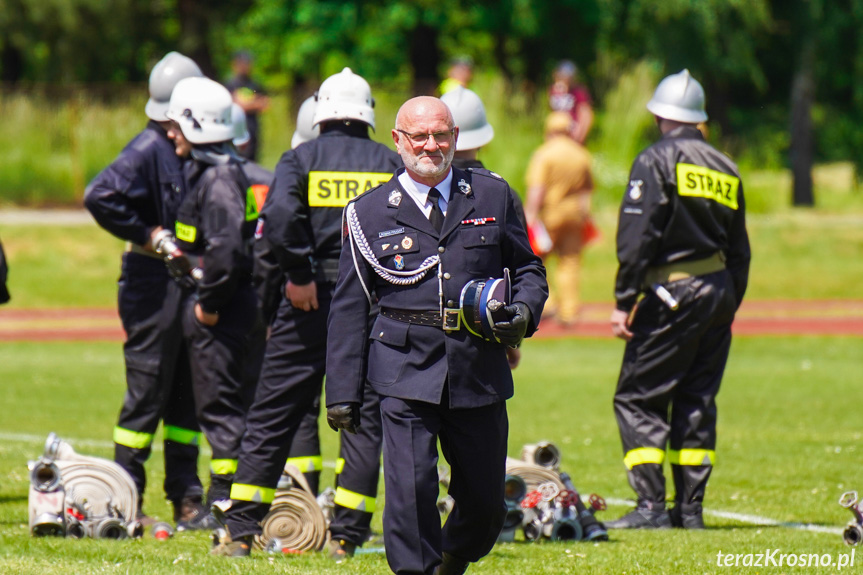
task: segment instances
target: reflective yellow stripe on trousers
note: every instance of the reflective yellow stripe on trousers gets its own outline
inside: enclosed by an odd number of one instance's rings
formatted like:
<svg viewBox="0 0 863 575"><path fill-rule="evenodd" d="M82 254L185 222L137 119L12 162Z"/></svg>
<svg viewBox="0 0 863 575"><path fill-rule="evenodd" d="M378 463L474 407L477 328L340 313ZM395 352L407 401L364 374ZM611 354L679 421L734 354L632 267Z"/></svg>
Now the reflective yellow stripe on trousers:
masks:
<svg viewBox="0 0 863 575"><path fill-rule="evenodd" d="M370 497L339 487L338 487L335 494L334 503L343 507L371 513L375 512L376 502L375 497Z"/></svg>
<svg viewBox="0 0 863 575"><path fill-rule="evenodd" d="M226 475L235 473L238 465L238 460L234 459L212 459L210 465L211 472L217 475Z"/></svg>
<svg viewBox="0 0 863 575"><path fill-rule="evenodd" d="M201 432L170 425L164 425L164 439L167 441L171 441L187 445L199 446L201 442L202 434Z"/></svg>
<svg viewBox="0 0 863 575"><path fill-rule="evenodd" d="M648 447L642 447L633 449L627 452L624 458L624 463L627 469L630 470L637 465L649 463L662 464L664 460L665 453L663 449Z"/></svg>
<svg viewBox="0 0 863 575"><path fill-rule="evenodd" d="M672 464L684 466L698 466L715 465L715 451L706 449L693 449L686 448L678 450L668 450L668 460Z"/></svg>
<svg viewBox="0 0 863 575"><path fill-rule="evenodd" d="M286 463L293 465L302 473L315 472L321 471L323 467L323 463L322 456L293 457L286 460Z"/></svg>
<svg viewBox="0 0 863 575"><path fill-rule="evenodd" d="M341 458L337 458L335 466L335 474L337 475L341 474L344 468L345 464L345 459L340 457Z"/></svg>
<svg viewBox="0 0 863 575"><path fill-rule="evenodd" d="M142 432L138 432L115 426L113 434L113 441L117 444L136 449L141 449L149 447L153 440L154 434Z"/></svg>
<svg viewBox="0 0 863 575"><path fill-rule="evenodd" d="M244 484L233 483L231 487L230 498L235 500L269 504L273 502L276 489Z"/></svg>

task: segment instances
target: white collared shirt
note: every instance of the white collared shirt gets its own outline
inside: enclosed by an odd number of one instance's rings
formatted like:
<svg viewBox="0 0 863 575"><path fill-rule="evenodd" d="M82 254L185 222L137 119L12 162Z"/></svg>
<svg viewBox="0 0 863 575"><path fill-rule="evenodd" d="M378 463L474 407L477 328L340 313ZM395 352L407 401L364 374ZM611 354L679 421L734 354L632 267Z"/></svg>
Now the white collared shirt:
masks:
<svg viewBox="0 0 863 575"><path fill-rule="evenodd" d="M398 180L401 185L426 217L430 217L432 206L428 199L428 193L431 187L416 181L411 178L406 171L399 175ZM441 198L439 203L442 213L446 215L448 205L450 197L451 186L453 177L453 172L451 168L443 181L434 186L440 192Z"/></svg>

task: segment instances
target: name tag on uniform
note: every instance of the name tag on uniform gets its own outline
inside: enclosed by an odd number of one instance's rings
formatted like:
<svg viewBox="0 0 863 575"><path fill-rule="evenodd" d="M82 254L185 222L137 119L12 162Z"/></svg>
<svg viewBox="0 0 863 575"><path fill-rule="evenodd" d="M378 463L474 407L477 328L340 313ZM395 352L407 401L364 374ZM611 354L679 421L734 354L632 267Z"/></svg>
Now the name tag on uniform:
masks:
<svg viewBox="0 0 863 575"><path fill-rule="evenodd" d="M735 176L700 166L682 163L676 164L677 188L679 196L699 197L711 200L734 210L738 210L738 192L740 180Z"/></svg>
<svg viewBox="0 0 863 575"><path fill-rule="evenodd" d="M309 173L308 196L309 207L344 207L351 200L361 194L387 182L392 177L392 173L354 172L333 172L313 171Z"/></svg>

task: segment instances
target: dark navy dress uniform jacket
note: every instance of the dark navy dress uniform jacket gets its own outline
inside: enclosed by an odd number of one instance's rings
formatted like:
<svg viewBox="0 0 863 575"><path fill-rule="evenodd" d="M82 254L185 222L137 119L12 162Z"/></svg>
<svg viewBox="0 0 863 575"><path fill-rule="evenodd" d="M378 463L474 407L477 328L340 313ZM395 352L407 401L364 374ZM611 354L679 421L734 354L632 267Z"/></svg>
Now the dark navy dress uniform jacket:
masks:
<svg viewBox="0 0 863 575"><path fill-rule="evenodd" d="M458 307L462 287L472 279L502 277L504 267L509 268L513 279L513 300L527 304L532 316L527 335L531 335L536 329L548 291L544 266L531 250L524 230L517 218L507 183L485 170L453 170L452 188L446 216L440 235L397 180L402 168L390 181L352 201L362 229L380 264L393 271L401 260L404 270L415 270L428 256L439 255L442 263L414 285L398 286L383 280L357 251L358 275L348 239L342 246L338 281L329 317L326 394L328 405L360 401L366 373L373 388L382 395L437 404L447 402L451 408L474 408L506 400L513 395L513 382L503 344L485 341L463 329L446 333L439 327L410 324L378 315L370 335L364 328L370 306L359 277L378 299L379 306L403 310L432 311L440 309L438 271L442 276L444 307ZM467 194L458 186L462 180L471 187ZM480 226L470 220L486 220ZM442 398L446 388L450 397Z"/></svg>

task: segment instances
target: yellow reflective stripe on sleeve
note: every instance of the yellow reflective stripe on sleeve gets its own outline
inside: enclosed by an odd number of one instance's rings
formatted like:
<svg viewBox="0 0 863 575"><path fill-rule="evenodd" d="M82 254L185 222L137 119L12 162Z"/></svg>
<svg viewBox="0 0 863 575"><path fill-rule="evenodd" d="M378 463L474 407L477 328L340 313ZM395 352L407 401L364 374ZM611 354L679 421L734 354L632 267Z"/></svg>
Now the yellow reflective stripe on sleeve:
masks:
<svg viewBox="0 0 863 575"><path fill-rule="evenodd" d="M389 181L393 174L387 173L359 172L327 172L313 171L309 173L308 194L309 207L344 207L351 200L361 194Z"/></svg>
<svg viewBox="0 0 863 575"><path fill-rule="evenodd" d="M286 463L293 465L302 473L321 471L323 467L323 463L322 456L308 456L304 457L295 457L286 459Z"/></svg>
<svg viewBox="0 0 863 575"><path fill-rule="evenodd" d="M678 163L676 167L677 187L679 196L700 197L715 201L734 210L738 210L738 192L740 181L738 177L697 165Z"/></svg>
<svg viewBox="0 0 863 575"><path fill-rule="evenodd" d="M218 475L226 475L235 473L237 469L238 463L238 459L212 459L210 465L211 472Z"/></svg>
<svg viewBox="0 0 863 575"><path fill-rule="evenodd" d="M164 440L183 444L196 446L200 445L202 436L201 432L170 425L164 425Z"/></svg>
<svg viewBox="0 0 863 575"><path fill-rule="evenodd" d="M250 485L233 483L230 492L230 498L234 500L269 504L273 502L276 489Z"/></svg>
<svg viewBox="0 0 863 575"><path fill-rule="evenodd" d="M335 465L335 473L336 475L341 474L344 468L345 464L345 459L340 457L341 458L337 458Z"/></svg>
<svg viewBox="0 0 863 575"><path fill-rule="evenodd" d="M354 492L348 490L341 487L337 487L334 500L334 504L351 509L372 513L375 511L376 503L375 497L370 497Z"/></svg>
<svg viewBox="0 0 863 575"><path fill-rule="evenodd" d="M137 449L141 449L149 447L153 440L154 434L129 430L118 426L114 428L113 437L113 441L117 444L127 447Z"/></svg>
<svg viewBox="0 0 863 575"><path fill-rule="evenodd" d="M665 454L664 450L656 448L644 447L630 450L625 454L624 463L627 469L631 469L637 465L649 463L662 464L664 459Z"/></svg>
<svg viewBox="0 0 863 575"><path fill-rule="evenodd" d="M197 235L197 230L194 226L185 224L179 221L176 221L175 228L176 238L187 243L194 243Z"/></svg>
<svg viewBox="0 0 863 575"><path fill-rule="evenodd" d="M715 465L715 451L704 449L691 449L686 448L678 450L669 450L668 455L669 462L676 465L689 466Z"/></svg>

